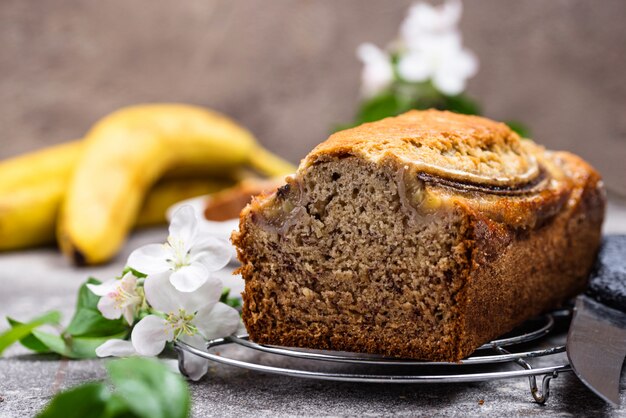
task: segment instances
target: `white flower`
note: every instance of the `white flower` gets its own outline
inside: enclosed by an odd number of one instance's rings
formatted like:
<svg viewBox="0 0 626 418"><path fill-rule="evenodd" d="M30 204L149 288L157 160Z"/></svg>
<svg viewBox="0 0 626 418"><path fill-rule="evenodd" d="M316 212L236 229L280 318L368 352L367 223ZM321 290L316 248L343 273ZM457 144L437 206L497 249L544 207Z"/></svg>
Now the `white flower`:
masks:
<svg viewBox="0 0 626 418"><path fill-rule="evenodd" d="M390 57L387 53L371 43L364 43L359 46L357 50L357 55L364 65L362 72L362 94L366 97L372 97L384 90L390 85L393 80L393 70Z"/></svg>
<svg viewBox="0 0 626 418"><path fill-rule="evenodd" d="M150 281L151 276L166 272L173 272L169 277L172 284L177 290L184 292L192 292L204 284L211 273L219 270L229 263L231 255L230 243L225 240L209 236L201 236L198 232L198 221L192 207L187 205L177 210L172 217L169 228L169 236L166 244L150 244L133 251L128 260L128 266L148 276L146 283Z"/></svg>
<svg viewBox="0 0 626 418"><path fill-rule="evenodd" d="M142 297L137 291L137 279L130 271L119 280L115 278L100 285L86 284L90 291L101 297L98 302L97 306L103 317L110 319L118 319L123 315L129 326L133 324L137 308L142 304Z"/></svg>
<svg viewBox="0 0 626 418"><path fill-rule="evenodd" d="M478 60L471 51L463 48L461 35L457 27L462 11L462 6L459 0L451 0L438 7L425 3L418 3L411 7L407 17L401 27L401 40L406 48L398 63L398 73L404 80L412 82L423 82L430 79L436 88L443 93L449 95L455 95L461 93L465 88L467 79L475 75L478 68Z"/></svg>
<svg viewBox="0 0 626 418"><path fill-rule="evenodd" d="M465 89L467 80L475 74L478 68L478 62L473 53L461 47L459 43L452 37L431 38L428 45L419 50L411 50L401 57L398 64L398 72L405 80L413 82L420 82L431 79L435 87L444 94L451 95L459 94Z"/></svg>
<svg viewBox="0 0 626 418"><path fill-rule="evenodd" d="M146 299L153 308L164 313L165 317L154 315L148 315L136 324L131 335L132 346L139 355L156 356L164 349L166 342L179 340L201 350L206 350L206 340L227 336L236 331L239 324L239 314L235 309L218 301L222 291L221 281L217 278L209 277L195 292L181 292L175 289L169 279L169 273L164 273L147 279L144 284ZM205 375L209 361L189 353L183 353L186 374L194 381Z"/></svg>
<svg viewBox="0 0 626 418"><path fill-rule="evenodd" d="M447 35L450 33L458 33L457 26L462 13L462 5L460 1L456 0L450 0L437 7L430 4L421 2L413 5L409 10L407 16L402 24L400 30L401 38L408 49L419 49L423 43L424 39L433 36L438 36Z"/></svg>

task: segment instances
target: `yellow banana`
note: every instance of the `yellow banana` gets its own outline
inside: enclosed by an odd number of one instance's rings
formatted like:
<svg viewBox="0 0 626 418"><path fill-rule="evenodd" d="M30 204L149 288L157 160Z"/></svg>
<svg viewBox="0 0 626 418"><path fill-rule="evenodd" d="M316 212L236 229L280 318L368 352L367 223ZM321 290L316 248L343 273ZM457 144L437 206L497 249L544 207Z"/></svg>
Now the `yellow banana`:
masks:
<svg viewBox="0 0 626 418"><path fill-rule="evenodd" d="M11 158L4 161L0 162L0 193L9 190L17 189L34 184L40 184L44 181L53 179L67 181L73 170L76 163L80 157L82 146L81 141L72 141L62 144L53 146L23 155Z"/></svg>
<svg viewBox="0 0 626 418"><path fill-rule="evenodd" d="M73 174L61 209L57 230L57 238L63 252L79 264L93 264L105 262L115 255L137 217L141 203L150 187L166 172L191 166L205 166L214 173L226 172L238 166L251 164L252 155L260 149L253 136L246 130L222 115L205 109L186 105L165 104L135 106L120 110L104 118L93 127L84 139L83 152Z"/></svg>
<svg viewBox="0 0 626 418"><path fill-rule="evenodd" d="M0 162L0 251L17 249L52 243L58 210L70 177L82 153L83 143L80 139L62 144L53 146ZM240 177L240 173L223 172L216 174L216 165L208 165L203 161L198 160L199 165L194 165L194 161L171 169L165 175L165 179L192 179L188 181L161 181L151 190L142 207L135 226L144 226L164 221L164 209L177 201L194 196L208 193L232 183L234 178ZM249 164L263 174L270 176L287 174L294 171L295 167L255 144L255 151L251 152ZM212 178L205 180L199 180L212 174L225 177L224 179Z"/></svg>
<svg viewBox="0 0 626 418"><path fill-rule="evenodd" d="M55 243L55 228L58 210L68 181L61 178L53 178L46 180L41 180L11 191L0 193L0 251L14 250ZM170 179L161 181L152 188L143 203L136 222L135 227L141 227L154 225L165 222L165 213L167 208L177 202L193 197L217 192L233 185L235 180L207 178L195 179Z"/></svg>
<svg viewBox="0 0 626 418"><path fill-rule="evenodd" d="M81 141L73 141L6 160L0 163L0 250L14 250L54 242L55 224L60 203L69 178L82 149Z"/></svg>
<svg viewBox="0 0 626 418"><path fill-rule="evenodd" d="M59 207L73 169L80 156L82 145L81 141L76 140L29 153L0 162L0 251L14 250L53 243L55 239L55 226ZM233 179L205 178L199 179L196 174L200 171L201 167L194 171L192 166L185 172L168 174L168 178L188 177L195 174L197 177L185 180L165 180L157 184L146 199L137 220L137 226L152 225L164 221L165 209L176 202L191 197L214 192L233 184L236 173L227 173Z"/></svg>
<svg viewBox="0 0 626 418"><path fill-rule="evenodd" d="M82 141L77 140L46 148L8 159L0 162L0 251L21 249L54 243L54 230L59 207L71 175L82 151ZM213 192L218 186L222 188L233 183L240 173L220 173L225 178L210 177L210 170L200 166L188 166L165 174L165 179L190 179L190 181L163 181L149 194L139 215L136 226L149 225L164 221L164 209L179 200ZM277 158L283 165L287 164Z"/></svg>
<svg viewBox="0 0 626 418"><path fill-rule="evenodd" d="M25 248L37 245L48 244L54 242L56 218L61 200L68 179L61 177L50 179L42 179L37 183L33 182L16 189L0 193L0 250L12 250Z"/></svg>
<svg viewBox="0 0 626 418"><path fill-rule="evenodd" d="M144 201L136 222L134 227L144 227L161 224L166 221L166 212L169 207L176 203L189 198L215 193L233 186L235 184L234 180L218 179L187 179L185 180L173 179L163 180L156 184Z"/></svg>
<svg viewBox="0 0 626 418"><path fill-rule="evenodd" d="M250 166L261 173L269 177L278 177L290 174L295 173L296 167L265 149L259 146L256 146L250 158Z"/></svg>
<svg viewBox="0 0 626 418"><path fill-rule="evenodd" d="M54 179L59 180L63 179L68 180L80 158L83 144L80 139L55 145L8 159L0 162L0 194L7 190L18 189L33 184L39 184L43 181ZM249 165L262 174L270 177L286 175L295 171L295 166L257 145L250 158ZM189 165L177 167L165 173L165 178L195 178L216 175L216 171L212 166L208 166L202 162L199 166ZM217 173L220 177L231 178L230 173Z"/></svg>

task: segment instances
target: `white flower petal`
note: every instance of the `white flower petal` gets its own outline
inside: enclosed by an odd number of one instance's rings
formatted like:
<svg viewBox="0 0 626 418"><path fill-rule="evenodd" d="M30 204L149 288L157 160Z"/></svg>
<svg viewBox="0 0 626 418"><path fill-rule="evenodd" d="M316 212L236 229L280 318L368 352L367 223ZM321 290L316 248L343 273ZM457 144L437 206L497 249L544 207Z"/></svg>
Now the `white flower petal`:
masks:
<svg viewBox="0 0 626 418"><path fill-rule="evenodd" d="M465 78L471 78L477 73L478 69L478 59L471 51L467 50L461 50L455 58L456 65L455 66L455 71L460 75Z"/></svg>
<svg viewBox="0 0 626 418"><path fill-rule="evenodd" d="M410 50L419 51L431 55L438 55L438 56L455 54L462 49L462 37L460 32L455 30L441 34L424 34L413 46Z"/></svg>
<svg viewBox="0 0 626 418"><path fill-rule="evenodd" d="M165 313L176 312L180 307L180 302L177 298L177 292L169 280L170 272L152 276L146 279L144 283L144 289L146 300L152 308Z"/></svg>
<svg viewBox="0 0 626 418"><path fill-rule="evenodd" d="M98 296L103 296L107 295L112 292L115 291L119 283L118 279L112 279L98 285L96 284L86 284L87 288L93 293Z"/></svg>
<svg viewBox="0 0 626 418"><path fill-rule="evenodd" d="M193 321L193 323L207 340L224 337L232 334L236 332L240 323L240 317L238 312L233 308L223 303L219 302L211 310L203 309L199 311Z"/></svg>
<svg viewBox="0 0 626 418"><path fill-rule="evenodd" d="M167 341L173 340L173 331L165 319L159 317L154 315L148 315L138 322L133 329L131 336L132 344L137 353L146 356L156 356L162 352Z"/></svg>
<svg viewBox="0 0 626 418"><path fill-rule="evenodd" d="M204 284L194 292L181 292L175 289L169 279L169 275L163 274L147 279L144 284L144 288L146 299L153 308L166 313L174 312L175 314L179 309L183 309L189 313L194 313L203 308L211 309L219 300L222 290L222 284L220 279L210 276Z"/></svg>
<svg viewBox="0 0 626 418"><path fill-rule="evenodd" d="M180 374L179 362L178 359L166 358L159 358L160 362L164 365L173 373Z"/></svg>
<svg viewBox="0 0 626 418"><path fill-rule="evenodd" d="M126 291L127 292L137 293L136 292L136 287L137 279L132 272L127 272L121 279L118 283L118 287L120 287Z"/></svg>
<svg viewBox="0 0 626 418"><path fill-rule="evenodd" d="M104 296L99 299L97 306L98 309L104 318L112 320L120 318L122 314L122 310L119 305L115 299L107 296Z"/></svg>
<svg viewBox="0 0 626 418"><path fill-rule="evenodd" d="M183 350L182 352L183 360L183 369L188 378L194 381L197 381L205 375L208 369L208 360ZM206 351L206 343L202 337L197 334L193 336L184 335L181 339L184 342L194 347L203 351Z"/></svg>
<svg viewBox="0 0 626 418"><path fill-rule="evenodd" d="M431 69L427 60L423 54L416 52L410 52L401 58L398 63L398 74L405 80L411 82L421 82L427 80L431 74Z"/></svg>
<svg viewBox="0 0 626 418"><path fill-rule="evenodd" d="M448 0L441 6L441 13L442 17L440 22L442 22L441 26L445 29L451 28L457 25L460 20L463 10L462 2L459 0Z"/></svg>
<svg viewBox="0 0 626 418"><path fill-rule="evenodd" d="M141 298L137 293L136 283L137 279L132 273L128 273L120 280L112 280L100 285L88 285L92 292L102 295L97 304L98 309L105 318L110 319L117 319L123 314L128 323L132 326L136 306L141 302Z"/></svg>
<svg viewBox="0 0 626 418"><path fill-rule="evenodd" d="M240 320L237 328L235 332L235 334L241 336L241 335L245 335L248 333L243 321Z"/></svg>
<svg viewBox="0 0 626 418"><path fill-rule="evenodd" d="M465 78L459 76L452 73L447 73L442 72L435 74L432 80L435 87L443 93L449 95L456 95L461 93L465 88Z"/></svg>
<svg viewBox="0 0 626 418"><path fill-rule="evenodd" d="M188 312L197 312L203 309L211 309L218 303L222 293L223 287L222 281L218 278L213 276L209 276L204 284L194 292L179 292L181 299L181 306Z"/></svg>
<svg viewBox="0 0 626 418"><path fill-rule="evenodd" d="M123 310L122 314L124 318L129 325L133 325L134 321L135 313L135 307L131 305L130 305L123 309Z"/></svg>
<svg viewBox="0 0 626 418"><path fill-rule="evenodd" d="M171 240L180 241L185 244L184 248L185 252L187 251L194 240L197 232L197 218L194 210L191 205L184 205L174 212L169 226L169 233Z"/></svg>
<svg viewBox="0 0 626 418"><path fill-rule="evenodd" d="M443 34L456 29L462 13L462 5L460 1L456 0L451 0L438 7L433 6L427 3L417 3L409 9L407 16L403 22L400 29L401 37L408 46L417 41L426 35L439 34Z"/></svg>
<svg viewBox="0 0 626 418"><path fill-rule="evenodd" d="M129 341L118 339L111 339L98 346L95 350L97 357L107 357L111 356L120 357L125 357L132 356L137 354L131 342Z"/></svg>
<svg viewBox="0 0 626 418"><path fill-rule="evenodd" d="M168 247L162 244L148 244L133 251L128 258L127 265L137 271L148 275L157 274L169 270L170 266L167 261L168 259L172 258L171 252L169 251Z"/></svg>
<svg viewBox="0 0 626 418"><path fill-rule="evenodd" d="M364 96L371 97L379 93L388 87L393 80L393 69L391 64L391 60L388 54L373 44L365 43L358 47L357 51L357 55L364 65L361 78L362 84L362 92Z"/></svg>
<svg viewBox="0 0 626 418"><path fill-rule="evenodd" d="M191 256L191 262L198 262L204 265L210 273L211 272L218 271L227 265L230 261L232 250L232 244L226 240L210 236L204 236L196 240L191 248L190 254Z"/></svg>
<svg viewBox="0 0 626 418"><path fill-rule="evenodd" d="M386 62L389 58L387 54L381 49L377 46L371 43L364 43L359 45L357 49L357 55L360 60L365 64L376 64L380 62Z"/></svg>
<svg viewBox="0 0 626 418"><path fill-rule="evenodd" d="M173 272L170 276L170 282L179 292L193 292L205 283L209 275L208 269L203 265L197 262L192 262L190 265L184 266Z"/></svg>

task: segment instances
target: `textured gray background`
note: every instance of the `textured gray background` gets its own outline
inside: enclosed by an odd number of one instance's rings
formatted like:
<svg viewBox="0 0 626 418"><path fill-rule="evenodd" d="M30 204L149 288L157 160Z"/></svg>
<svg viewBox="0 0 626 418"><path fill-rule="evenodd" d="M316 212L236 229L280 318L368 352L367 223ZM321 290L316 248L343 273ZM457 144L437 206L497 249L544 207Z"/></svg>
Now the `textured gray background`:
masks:
<svg viewBox="0 0 626 418"><path fill-rule="evenodd" d="M267 145L295 162L326 137L334 123L349 121L358 101L360 66L354 51L359 42L370 41L382 46L393 39L411 1L317 0L240 0L135 0L79 1L1 0L0 5L0 158L44 145L80 137L97 118L121 106L140 102L177 101L205 105L224 111L250 128ZM586 157L603 172L610 186L626 194L623 163L626 159L626 3L622 0L467 0L462 25L466 43L481 59L481 69L468 90L483 102L485 114L500 119L518 119L529 124L537 140L552 147L570 149Z"/></svg>

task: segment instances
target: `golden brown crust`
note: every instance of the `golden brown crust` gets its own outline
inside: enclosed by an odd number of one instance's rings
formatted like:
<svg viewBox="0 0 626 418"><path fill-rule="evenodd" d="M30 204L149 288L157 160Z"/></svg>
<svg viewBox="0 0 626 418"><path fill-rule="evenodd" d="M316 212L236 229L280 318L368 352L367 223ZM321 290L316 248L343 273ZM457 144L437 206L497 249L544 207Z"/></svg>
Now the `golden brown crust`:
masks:
<svg viewBox="0 0 626 418"><path fill-rule="evenodd" d="M538 165L531 153L522 144L522 139L506 125L476 116L462 115L444 111L429 110L427 111L411 111L397 117L387 118L377 122L364 124L357 127L335 133L326 141L316 147L307 157L299 169L302 170L322 159L338 155L359 155L371 160L378 160L387 156L397 159L418 170L448 179L499 186L511 186L522 185L532 181L540 174Z"/></svg>
<svg viewBox="0 0 626 418"><path fill-rule="evenodd" d="M261 343L385 354L392 356L444 361L456 361L470 354L475 348L537 314L557 306L583 289L599 244L605 201L601 179L597 172L579 157L565 152L549 152L529 141L521 141L503 125L481 118L456 115L446 112L414 112L337 134L314 149L302 163L295 178L289 178L286 186L275 193L256 199L241 212L240 232L232 237L243 265L241 272L245 280L243 318L251 338ZM264 228L285 229L297 222L296 209L280 207L287 193L300 193L301 182L316 165L356 157L386 172L394 172L400 197L409 220L427 221L433 216L453 211L458 218L459 242L454 246L457 271L453 280L460 285L448 310L453 319L454 333L440 335L440 344L426 344L417 339L407 339L397 330L382 329L364 320L360 329L339 322L333 330L319 324L303 330L274 320L284 314L266 278L259 271L259 256L250 252ZM260 258L279 276L277 281L289 281L288 273L270 260L277 248L269 248ZM447 149L449 143L467 152L450 160L437 157L431 150ZM494 150L513 153L500 159L484 159L482 153L490 148ZM499 171L498 181L489 181L491 170ZM526 177L522 174L531 172L535 163L537 174ZM455 158L463 160L455 166Z"/></svg>
<svg viewBox="0 0 626 418"><path fill-rule="evenodd" d="M567 199L561 210L546 223L529 230L512 228L508 225L496 222L467 204L466 209L472 225L468 246L472 249L471 256L472 268L467 274L466 286L457 296L462 315L459 322L460 343L464 356L468 355L478 346L510 330L530 318L562 304L585 288L590 270L600 242L605 203L605 197L601 179L597 172L577 156L565 152L553 154L553 158L566 170L571 181L567 190Z"/></svg>

